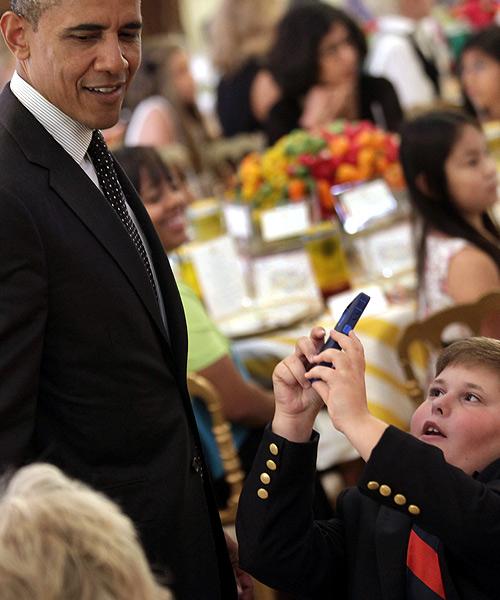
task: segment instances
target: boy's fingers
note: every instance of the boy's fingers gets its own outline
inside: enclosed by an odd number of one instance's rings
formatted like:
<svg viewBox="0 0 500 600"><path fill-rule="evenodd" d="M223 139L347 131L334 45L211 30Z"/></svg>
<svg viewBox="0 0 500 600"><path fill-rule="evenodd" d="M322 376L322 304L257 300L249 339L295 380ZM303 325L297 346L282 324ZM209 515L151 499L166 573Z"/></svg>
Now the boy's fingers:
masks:
<svg viewBox="0 0 500 600"><path fill-rule="evenodd" d="M310 382L304 377L305 373L305 368L303 363L298 356L292 355L283 360L281 364L286 368L296 382L306 389L310 387Z"/></svg>
<svg viewBox="0 0 500 600"><path fill-rule="evenodd" d="M329 367L325 366L318 365L311 368L305 375L305 379L319 379L324 382L330 382L334 380L336 374L334 368Z"/></svg>
<svg viewBox="0 0 500 600"><path fill-rule="evenodd" d="M309 337L303 336L297 340L294 354L297 356L304 356L310 363L312 357L316 355L323 345L324 341L325 331L322 327L316 327L311 330Z"/></svg>

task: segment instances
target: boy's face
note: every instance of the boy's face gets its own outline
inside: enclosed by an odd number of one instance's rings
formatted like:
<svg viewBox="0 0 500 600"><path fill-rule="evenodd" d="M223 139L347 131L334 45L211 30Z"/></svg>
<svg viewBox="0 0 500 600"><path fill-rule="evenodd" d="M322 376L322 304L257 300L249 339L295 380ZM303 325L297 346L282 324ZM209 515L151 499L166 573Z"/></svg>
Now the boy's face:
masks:
<svg viewBox="0 0 500 600"><path fill-rule="evenodd" d="M410 430L413 435L426 443L434 445L442 450L447 462L460 468L468 474L484 469L488 464L500 457L500 375L493 370L483 366L455 364L447 366L436 378L430 386L426 400L419 406L412 417Z"/></svg>

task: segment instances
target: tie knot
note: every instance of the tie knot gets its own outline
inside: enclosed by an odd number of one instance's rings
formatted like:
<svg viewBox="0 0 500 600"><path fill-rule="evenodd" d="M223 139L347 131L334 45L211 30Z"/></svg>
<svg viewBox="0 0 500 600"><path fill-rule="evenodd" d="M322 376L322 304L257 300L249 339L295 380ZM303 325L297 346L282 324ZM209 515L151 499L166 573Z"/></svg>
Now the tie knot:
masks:
<svg viewBox="0 0 500 600"><path fill-rule="evenodd" d="M105 141L101 131L97 129L93 131L91 141L89 145L88 152L91 158L94 163L100 159L107 158L109 152Z"/></svg>

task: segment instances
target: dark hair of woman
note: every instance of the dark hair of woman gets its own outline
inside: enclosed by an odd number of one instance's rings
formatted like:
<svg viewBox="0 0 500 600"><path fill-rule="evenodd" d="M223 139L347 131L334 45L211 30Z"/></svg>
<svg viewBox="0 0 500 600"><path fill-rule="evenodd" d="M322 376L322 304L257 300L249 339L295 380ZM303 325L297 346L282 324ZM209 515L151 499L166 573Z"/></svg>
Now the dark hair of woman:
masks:
<svg viewBox="0 0 500 600"><path fill-rule="evenodd" d="M295 97L303 95L311 88L318 83L319 71L319 47L322 39L330 30L333 25L338 24L344 26L347 30L351 41L358 52L361 66L367 53L367 47L364 34L354 20L341 10L324 3L319 2L303 4L289 10L278 24L275 42L269 54L268 61L268 66L273 76L280 87L283 97Z"/></svg>
<svg viewBox="0 0 500 600"><path fill-rule="evenodd" d="M467 40L462 49L462 54L468 50L473 49L478 50L500 62L500 25L492 25L474 34Z"/></svg>
<svg viewBox="0 0 500 600"><path fill-rule="evenodd" d="M164 181L175 188L175 183L173 175L170 169L155 149L151 147L136 146L134 147L123 147L114 151L115 157L126 173L136 190L140 191L142 174L145 170L153 185L158 186Z"/></svg>
<svg viewBox="0 0 500 600"><path fill-rule="evenodd" d="M401 136L400 158L408 188L411 203L414 208L414 223L416 232L417 270L419 284L423 285L426 256L426 238L430 231L435 230L450 236L464 239L485 252L500 266L500 250L497 244L491 241L466 221L450 195L445 170L445 163L453 149L464 127L468 125L481 130L479 123L472 117L458 111L437 111L421 115L403 125ZM482 218L484 226L494 239L500 240L500 232L486 211Z"/></svg>
<svg viewBox="0 0 500 600"><path fill-rule="evenodd" d="M462 69L463 55L470 50L476 50L481 52L492 58L496 61L500 63L500 25L493 24L479 31L471 36L464 45L461 51L458 67L459 74ZM470 100L464 92L464 106L469 113L475 115L476 112Z"/></svg>

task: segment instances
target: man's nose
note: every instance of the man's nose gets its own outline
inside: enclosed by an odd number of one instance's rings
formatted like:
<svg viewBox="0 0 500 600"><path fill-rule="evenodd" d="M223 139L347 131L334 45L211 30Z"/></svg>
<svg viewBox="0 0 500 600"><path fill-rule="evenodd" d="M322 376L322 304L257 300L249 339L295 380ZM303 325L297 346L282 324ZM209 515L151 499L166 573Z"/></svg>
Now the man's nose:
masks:
<svg viewBox="0 0 500 600"><path fill-rule="evenodd" d="M99 54L95 62L95 66L96 70L105 71L112 73L121 73L128 68L128 62L125 56L122 46L118 37L114 35L109 35L104 37L99 48Z"/></svg>

